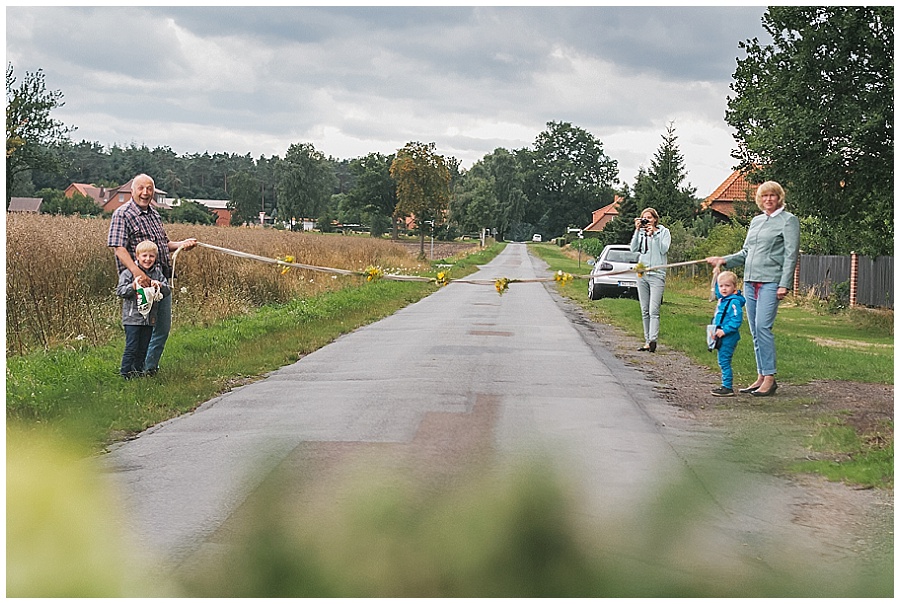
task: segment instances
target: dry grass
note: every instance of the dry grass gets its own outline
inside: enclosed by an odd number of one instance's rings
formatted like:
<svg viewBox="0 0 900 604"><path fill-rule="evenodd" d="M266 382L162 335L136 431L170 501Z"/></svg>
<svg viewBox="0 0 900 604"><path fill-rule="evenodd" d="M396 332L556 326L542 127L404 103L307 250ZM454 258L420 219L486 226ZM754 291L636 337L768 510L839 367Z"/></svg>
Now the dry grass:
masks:
<svg viewBox="0 0 900 604"><path fill-rule="evenodd" d="M106 245L109 219L16 214L7 214L7 354L24 354L32 350L85 344L100 345L120 336L120 302L113 293L117 280L114 256ZM173 320L204 324L269 304L312 295L358 283L361 278L340 276L334 278L326 273L292 269L282 275L281 267L226 255L203 247L180 253L176 268ZM418 263L403 247L379 239L288 232L254 227L220 227L171 224L166 227L172 241L193 237L205 243L273 258L293 256L297 263L362 271L369 265L382 266L386 271L410 273L429 269Z"/></svg>

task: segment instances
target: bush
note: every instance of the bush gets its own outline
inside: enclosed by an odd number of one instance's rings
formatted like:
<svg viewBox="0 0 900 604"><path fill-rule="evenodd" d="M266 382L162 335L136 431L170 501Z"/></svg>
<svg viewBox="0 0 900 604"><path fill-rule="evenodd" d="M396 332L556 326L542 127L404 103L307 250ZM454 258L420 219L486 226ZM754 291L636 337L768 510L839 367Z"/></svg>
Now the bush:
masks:
<svg viewBox="0 0 900 604"><path fill-rule="evenodd" d="M668 228L671 236L671 242L668 254L668 262L673 263L697 259L694 256L697 238L685 228L681 221L675 221L668 224Z"/></svg>
<svg viewBox="0 0 900 604"><path fill-rule="evenodd" d="M102 214L103 210L93 199L76 192L70 197L66 197L64 192L52 189L46 188L41 190L36 194L43 199L40 208L40 213L47 214L85 216L98 216Z"/></svg>
<svg viewBox="0 0 900 604"><path fill-rule="evenodd" d="M827 299L826 311L832 314L836 314L849 307L850 301L850 286L849 281L844 281L833 286L830 294Z"/></svg>
<svg viewBox="0 0 900 604"><path fill-rule="evenodd" d="M694 244L691 259L698 259L707 257L728 255L738 251L742 248L747 232L747 228L734 223L716 225L706 238L697 239Z"/></svg>
<svg viewBox="0 0 900 604"><path fill-rule="evenodd" d="M571 244L573 248L581 251L588 256L596 258L600 255L604 246L603 241L597 238L578 239Z"/></svg>

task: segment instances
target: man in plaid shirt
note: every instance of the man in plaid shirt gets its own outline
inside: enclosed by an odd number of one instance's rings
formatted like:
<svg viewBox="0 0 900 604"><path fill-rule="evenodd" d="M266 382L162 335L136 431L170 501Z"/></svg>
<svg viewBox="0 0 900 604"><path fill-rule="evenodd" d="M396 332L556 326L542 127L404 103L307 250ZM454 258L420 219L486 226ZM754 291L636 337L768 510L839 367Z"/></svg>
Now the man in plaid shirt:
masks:
<svg viewBox="0 0 900 604"><path fill-rule="evenodd" d="M143 240L150 240L157 244L159 252L158 263L167 279L171 279L172 275L170 254L179 248L190 249L197 245L195 237L176 242L170 241L164 229L160 215L151 205L155 195L155 184L152 178L145 174L140 174L132 180L132 199L116 210L113 214L108 236L108 246L114 249L118 273L128 268L142 286L148 286L151 280L134 260L135 247ZM171 326L171 295L159 303L157 319L144 363L144 373L152 375L158 371L159 363Z"/></svg>

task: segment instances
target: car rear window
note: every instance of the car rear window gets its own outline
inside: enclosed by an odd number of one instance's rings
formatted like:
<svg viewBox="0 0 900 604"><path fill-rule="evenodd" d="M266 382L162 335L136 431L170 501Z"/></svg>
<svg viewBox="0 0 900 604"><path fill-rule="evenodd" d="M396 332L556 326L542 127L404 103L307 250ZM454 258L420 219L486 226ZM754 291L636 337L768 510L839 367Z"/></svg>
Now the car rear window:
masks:
<svg viewBox="0 0 900 604"><path fill-rule="evenodd" d="M636 252L621 250L610 250L606 259L611 262L633 263L637 263L639 254Z"/></svg>

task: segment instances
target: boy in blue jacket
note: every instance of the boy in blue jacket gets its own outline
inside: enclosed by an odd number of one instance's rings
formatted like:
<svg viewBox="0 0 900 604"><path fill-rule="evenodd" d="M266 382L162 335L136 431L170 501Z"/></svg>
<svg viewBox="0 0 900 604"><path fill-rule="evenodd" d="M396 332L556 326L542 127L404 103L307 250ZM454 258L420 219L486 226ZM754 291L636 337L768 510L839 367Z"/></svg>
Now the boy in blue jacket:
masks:
<svg viewBox="0 0 900 604"><path fill-rule="evenodd" d="M717 341L718 363L722 372L722 386L711 391L712 396L723 397L734 396L731 361L740 336L739 330L742 322L745 299L740 290L737 289L738 279L735 273L728 271L724 271L718 274L715 283L715 290L716 296L719 300L713 319L712 324L716 326L715 334Z"/></svg>

